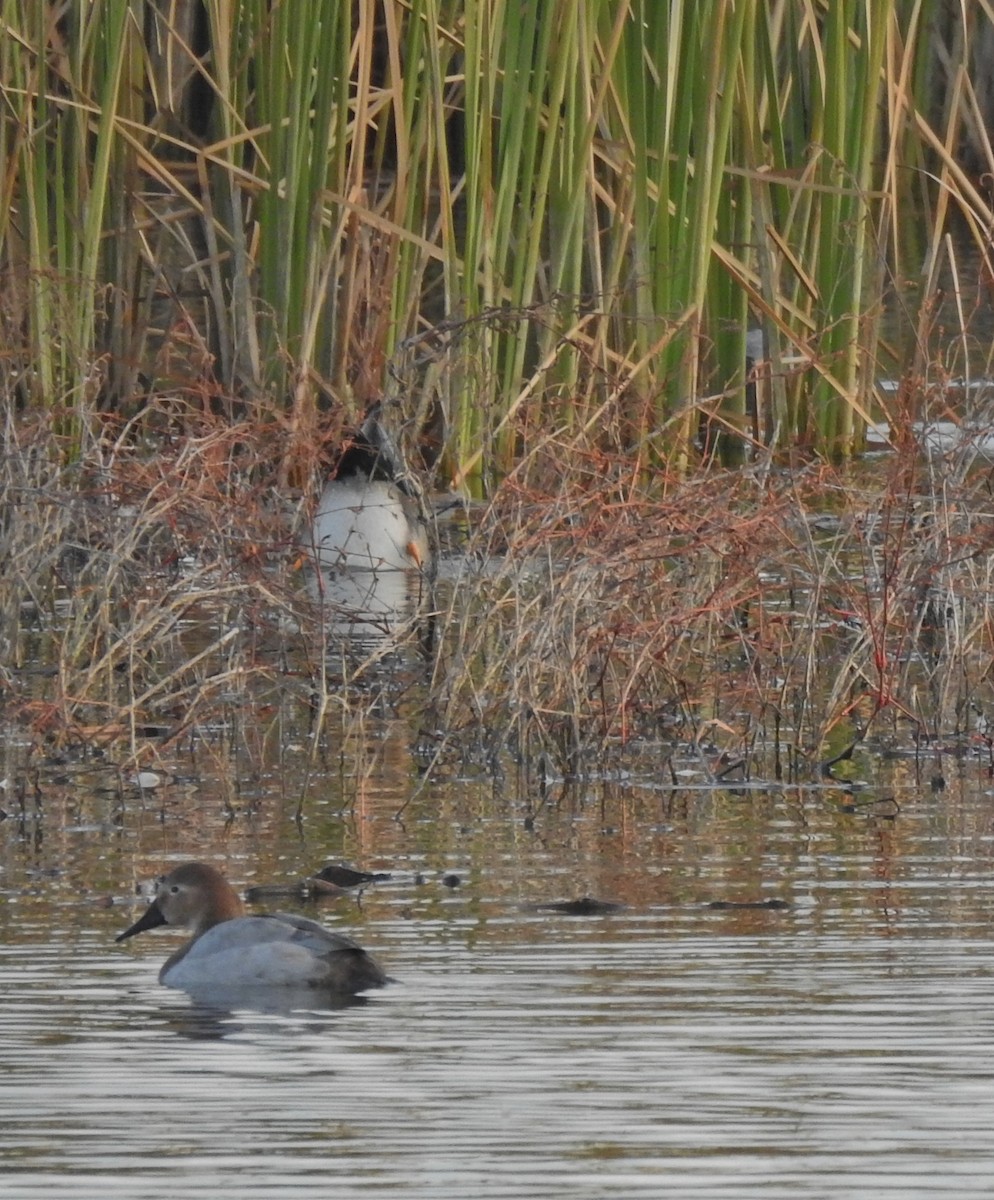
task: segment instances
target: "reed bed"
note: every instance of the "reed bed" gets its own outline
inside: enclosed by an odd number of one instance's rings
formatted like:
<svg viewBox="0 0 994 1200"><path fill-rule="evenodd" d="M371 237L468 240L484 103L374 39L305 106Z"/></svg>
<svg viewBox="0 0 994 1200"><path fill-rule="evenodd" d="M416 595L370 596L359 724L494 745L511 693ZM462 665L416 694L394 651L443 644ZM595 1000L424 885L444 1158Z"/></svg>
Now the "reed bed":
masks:
<svg viewBox="0 0 994 1200"><path fill-rule="evenodd" d="M898 749L935 745L983 725L990 709L992 512L984 484L932 491L914 450L888 464L884 480L819 468L781 475L732 475L679 483L661 501L620 486L612 497L598 491L585 499L504 491L491 515L491 536L514 549L472 585L487 622L462 595L448 615L452 645L439 658L435 677L447 723L529 755L551 751L559 770L581 771L634 743L710 747L715 777L734 763L740 773L817 775L817 765L839 738Z"/></svg>
<svg viewBox="0 0 994 1200"><path fill-rule="evenodd" d="M448 321L480 321L442 381L455 466L480 497L519 457L507 417L530 397L536 425L592 421L600 405L623 393L629 417L672 465L693 465L698 405L708 403L712 453L730 462L747 456L748 439L842 456L860 447L865 423L886 400L875 382L924 352L917 303L896 338L882 337L881 312L890 281L922 276L925 313L948 260L948 233L959 226L975 248L977 279L988 275L992 211L982 180L994 165L980 76L994 33L986 6L895 5L878 0L677 3L467 0L303 0L277 6L212 0L50 2L0 2L0 261L6 298L0 328L7 380L30 407L56 408L79 439L93 411L135 412L148 392L219 396L235 417L247 403L290 416L286 436L302 452L327 402L355 413L389 389L388 368L404 345ZM750 414L745 391L748 328L760 336L772 383L761 414Z"/></svg>
<svg viewBox="0 0 994 1200"><path fill-rule="evenodd" d="M956 734L985 737L991 655L990 509L985 468L967 439L940 459L927 455L921 424L983 406L992 345L984 324L994 214L982 181L994 168L979 70L989 59L994 26L986 7L739 0L695 3L419 0L297 0L291 4L0 1L0 389L5 413L0 483L4 714L46 746L106 747L139 764L232 713L304 728L316 755L375 713L415 714L427 763L546 764L572 774L649 743L664 763L688 745L712 773L805 773L857 743L930 744ZM472 500L466 534L416 620L385 628L376 648L337 639L301 564L311 510L331 448L373 399L395 412L411 451L429 421L442 441L435 482ZM873 467L841 465L873 423L887 422L890 450Z"/></svg>
<svg viewBox="0 0 994 1200"><path fill-rule="evenodd" d="M994 518L987 478L965 446L940 462L912 442L867 466L737 470L645 480L627 454L566 430L550 433L485 506L477 506L416 619L386 629L373 648L333 634L298 548L306 540L308 488L288 504L273 443L219 421L195 440L178 438L171 455L118 441L93 443L71 468L55 468L44 425L5 457L0 491L6 510L0 602L8 634L4 684L7 721L32 731L37 747L99 748L134 764L153 763L181 738L210 738L225 713L305 730L315 756L325 756L352 731L391 712L416 728L427 769L598 771L652 745L661 765L690 751L714 778L812 777L840 745L900 752L988 738L994 641Z"/></svg>

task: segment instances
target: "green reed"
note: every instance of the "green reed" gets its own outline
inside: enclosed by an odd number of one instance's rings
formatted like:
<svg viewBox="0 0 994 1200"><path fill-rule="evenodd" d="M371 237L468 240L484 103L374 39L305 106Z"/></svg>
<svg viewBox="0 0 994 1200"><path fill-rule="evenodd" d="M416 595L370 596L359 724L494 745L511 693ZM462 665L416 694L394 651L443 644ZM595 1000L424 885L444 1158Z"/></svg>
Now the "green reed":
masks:
<svg viewBox="0 0 994 1200"><path fill-rule="evenodd" d="M453 470L486 483L512 469L531 430L596 427L605 406L623 397L624 422L610 435L652 459L688 464L702 420L725 458L737 458L752 441L845 455L857 446L874 403L884 282L900 257L898 231L924 211L932 262L954 211L965 216L984 247L991 207L957 161L959 133L978 127L971 46L989 36L990 15L974 6L966 24L884 0L711 0L663 5L650 0L297 0L292 4L182 0L162 12L141 0L97 0L73 6L0 0L0 260L11 298L2 353L20 363L31 403L73 408L81 424L96 402L127 408L140 371L157 388L214 389L290 410L306 443L321 395L354 412L383 392L403 400L412 418L438 399L450 412ZM761 328L770 369L756 414L745 407L745 333ZM196 87L205 128L183 120ZM198 5L206 14L207 44L195 45Z"/></svg>

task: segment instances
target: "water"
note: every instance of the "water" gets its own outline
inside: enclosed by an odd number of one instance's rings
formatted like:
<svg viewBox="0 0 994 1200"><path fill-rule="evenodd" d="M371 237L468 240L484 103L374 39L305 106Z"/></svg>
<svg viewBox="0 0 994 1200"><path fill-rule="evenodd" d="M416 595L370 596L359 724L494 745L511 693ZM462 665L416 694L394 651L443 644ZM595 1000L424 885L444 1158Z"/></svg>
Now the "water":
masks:
<svg viewBox="0 0 994 1200"><path fill-rule="evenodd" d="M449 779L424 790L395 821L405 764L385 753L375 785L367 779L360 804L344 807L329 777L323 803L312 803L303 828L291 820L277 780L258 779L251 809L225 814L214 779L181 780L182 802L122 800L63 767L42 790L41 816L29 810L2 823L0 930L0 1169L5 1197L405 1197L728 1197L989 1196L994 1188L989 1119L994 1092L994 1024L990 871L994 832L985 771L962 760L941 794L918 788L895 766L888 791L901 802L895 820L845 810L848 796L828 789L777 792L661 791L653 778L591 784L544 804L485 780ZM354 1007L289 1011L209 1010L155 982L175 935L154 933L119 948L112 939L136 914L131 884L190 850L222 865L237 884L295 880L329 857L394 871L390 882L306 912L355 933L400 982ZM627 904L610 916L567 917L532 905L586 894ZM710 908L711 901L748 902L787 899L790 909Z"/></svg>

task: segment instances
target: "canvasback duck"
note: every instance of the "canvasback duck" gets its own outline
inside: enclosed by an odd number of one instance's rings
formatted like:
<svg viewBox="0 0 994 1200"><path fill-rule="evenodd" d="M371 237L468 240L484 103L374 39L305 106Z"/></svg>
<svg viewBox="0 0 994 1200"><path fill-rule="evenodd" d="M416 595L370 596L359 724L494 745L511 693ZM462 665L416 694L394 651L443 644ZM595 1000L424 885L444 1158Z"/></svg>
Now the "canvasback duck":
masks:
<svg viewBox="0 0 994 1200"><path fill-rule="evenodd" d="M428 573L434 564L422 489L416 477L410 472L399 449L382 424L379 405L374 405L344 449L334 472L324 488L313 522L312 539L317 560L322 566L374 571L415 569Z"/></svg>
<svg viewBox="0 0 994 1200"><path fill-rule="evenodd" d="M137 921L116 938L117 942L166 924L186 928L193 936L169 957L159 972L159 982L177 989L195 989L213 986L254 988L259 986L310 987L341 995L353 995L389 982L379 965L357 943L310 920L285 913L246 917L240 898L219 871L203 863L192 862L178 866L158 881L155 898Z"/></svg>

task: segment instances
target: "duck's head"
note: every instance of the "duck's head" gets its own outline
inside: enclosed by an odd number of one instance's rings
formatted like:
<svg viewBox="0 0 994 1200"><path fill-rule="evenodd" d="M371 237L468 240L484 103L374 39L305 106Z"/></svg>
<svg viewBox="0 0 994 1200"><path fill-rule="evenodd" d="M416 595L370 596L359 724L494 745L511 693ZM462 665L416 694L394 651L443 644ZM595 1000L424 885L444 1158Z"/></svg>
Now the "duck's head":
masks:
<svg viewBox="0 0 994 1200"><path fill-rule="evenodd" d="M243 915L243 907L238 895L218 870L206 864L193 862L181 865L159 879L155 897L143 914L134 924L115 939L120 942L140 933L166 924L187 929L197 936L218 923Z"/></svg>
<svg viewBox="0 0 994 1200"><path fill-rule="evenodd" d="M402 452L381 421L381 405L375 404L367 413L360 427L347 442L335 468L333 478L341 480L358 477L372 481L394 483L406 494L415 499L420 497L421 491L419 483L409 470Z"/></svg>

